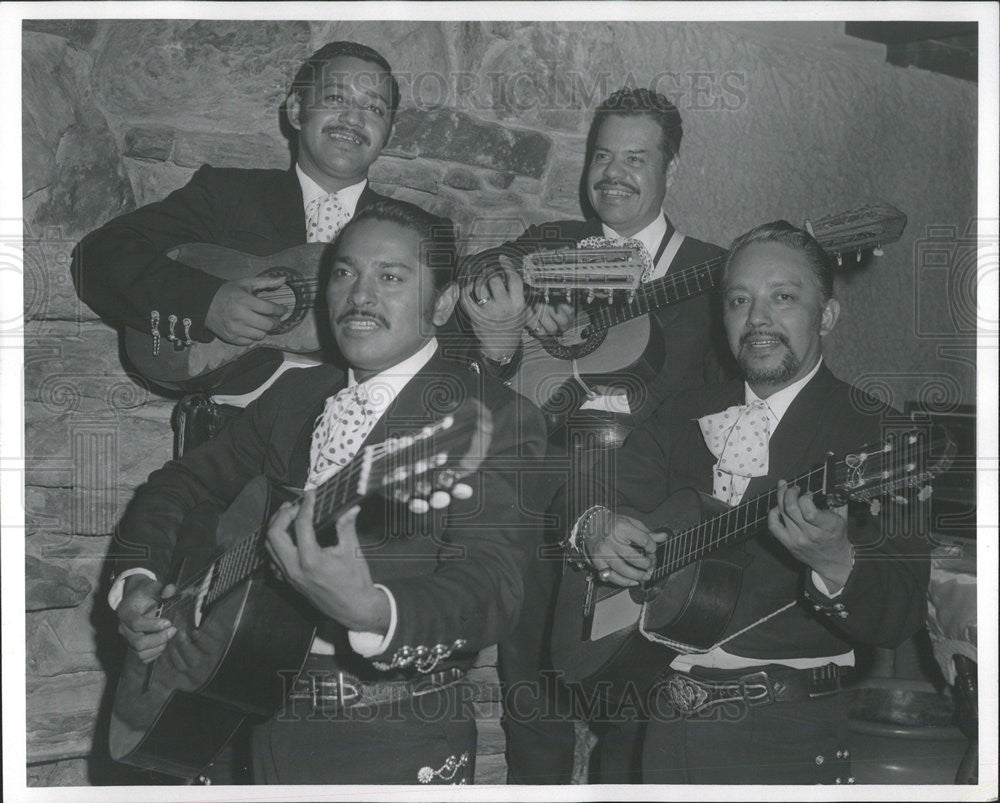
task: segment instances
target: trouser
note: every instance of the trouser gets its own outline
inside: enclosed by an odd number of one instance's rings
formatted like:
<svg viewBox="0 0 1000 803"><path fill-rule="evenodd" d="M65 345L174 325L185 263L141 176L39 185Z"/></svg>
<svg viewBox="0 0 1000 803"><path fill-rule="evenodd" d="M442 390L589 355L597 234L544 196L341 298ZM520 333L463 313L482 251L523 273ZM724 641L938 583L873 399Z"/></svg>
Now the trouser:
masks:
<svg viewBox="0 0 1000 803"><path fill-rule="evenodd" d="M740 701L724 703L686 718L663 709L652 714L646 727L642 756L642 778L645 783L682 784L852 784L845 696L841 693L829 696L752 706Z"/></svg>
<svg viewBox="0 0 1000 803"><path fill-rule="evenodd" d="M371 708L350 709L333 713L314 712L308 700L290 701L278 715L252 730L252 751L254 782L266 784L469 784L474 778L477 736L472 699L474 687L464 681L434 692Z"/></svg>
<svg viewBox="0 0 1000 803"><path fill-rule="evenodd" d="M500 643L498 649L498 671L503 696L501 721L506 737L507 784L568 784L572 777L575 749L575 728L567 692L552 672L541 673L548 661L552 603L561 564L558 560L533 560L524 577L524 602L520 619L512 634Z"/></svg>

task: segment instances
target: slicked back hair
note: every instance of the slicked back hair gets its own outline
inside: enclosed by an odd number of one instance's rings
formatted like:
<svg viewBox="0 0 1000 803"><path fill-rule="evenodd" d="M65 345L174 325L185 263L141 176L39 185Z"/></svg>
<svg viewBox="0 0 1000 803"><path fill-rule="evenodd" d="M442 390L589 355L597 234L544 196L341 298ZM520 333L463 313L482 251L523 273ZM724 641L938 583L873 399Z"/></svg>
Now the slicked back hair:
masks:
<svg viewBox="0 0 1000 803"><path fill-rule="evenodd" d="M725 285L725 278L735 257L743 248L754 243L778 243L804 254L810 267L820 286L822 299L824 303L834 296L834 273L831 259L819 243L807 230L797 227L785 220L778 220L755 227L734 240L727 256L721 286Z"/></svg>
<svg viewBox="0 0 1000 803"><path fill-rule="evenodd" d="M615 92L602 102L596 111L589 130L587 152L592 156L600 126L610 116L640 116L649 118L658 125L661 131L660 148L664 158L664 166L669 165L679 152L682 136L682 123L680 113L674 105L666 96L645 88L624 88Z"/></svg>
<svg viewBox="0 0 1000 803"><path fill-rule="evenodd" d="M412 203L394 199L384 199L361 209L345 226L339 236L354 226L368 220L391 222L417 233L421 241L421 263L431 271L435 290L440 292L453 282L457 263L457 239L454 225L451 219L433 214Z"/></svg>
<svg viewBox="0 0 1000 803"><path fill-rule="evenodd" d="M322 72L327 63L338 57L350 57L371 63L388 76L390 85L389 109L391 123L399 106L400 95L399 86L389 63L379 52L368 46L350 41L335 41L326 44L306 59L297 72L292 83L292 91L298 94L301 105L306 106L304 93L314 87L318 76L322 76Z"/></svg>

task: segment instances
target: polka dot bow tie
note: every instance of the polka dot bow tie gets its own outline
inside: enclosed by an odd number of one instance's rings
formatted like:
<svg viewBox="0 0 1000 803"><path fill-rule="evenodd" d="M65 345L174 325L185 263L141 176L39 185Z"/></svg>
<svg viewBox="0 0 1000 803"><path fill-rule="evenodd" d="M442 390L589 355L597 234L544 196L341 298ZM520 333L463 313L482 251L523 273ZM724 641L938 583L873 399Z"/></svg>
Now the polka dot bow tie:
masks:
<svg viewBox="0 0 1000 803"><path fill-rule="evenodd" d="M313 199L306 207L306 228L307 242L332 242L350 219L350 215L335 193L329 193Z"/></svg>
<svg viewBox="0 0 1000 803"><path fill-rule="evenodd" d="M310 452L310 471L306 486L313 487L319 485L342 468L359 452L361 445L371 432L378 418L368 407L367 393L360 383L340 391L327 399L323 413L318 418L313 433Z"/></svg>
<svg viewBox="0 0 1000 803"><path fill-rule="evenodd" d="M764 476L768 471L768 447L770 428L770 420L766 403L759 399L748 405L735 405L722 412L697 419L707 447L718 460L713 471L713 496L732 505L740 501L751 477Z"/></svg>

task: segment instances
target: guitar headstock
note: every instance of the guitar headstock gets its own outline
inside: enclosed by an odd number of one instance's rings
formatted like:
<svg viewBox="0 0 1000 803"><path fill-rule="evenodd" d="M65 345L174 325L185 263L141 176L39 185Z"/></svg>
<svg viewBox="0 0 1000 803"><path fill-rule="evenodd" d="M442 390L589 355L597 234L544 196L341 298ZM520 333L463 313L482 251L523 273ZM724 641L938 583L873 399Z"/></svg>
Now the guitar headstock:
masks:
<svg viewBox="0 0 1000 803"><path fill-rule="evenodd" d="M640 284L643 273L650 267L651 258L645 248L636 240L628 240L621 244L604 238L593 237L584 239L576 248L542 251L524 256L522 272L525 283L535 290L544 294L547 303L552 292L568 296L573 291L585 291L589 302L596 297L611 298L615 290L623 290L633 294Z"/></svg>
<svg viewBox="0 0 1000 803"><path fill-rule="evenodd" d="M956 452L956 441L946 428L938 426L929 431L914 429L892 434L882 442L867 445L845 455L839 461L832 455L827 464L828 474L826 493L828 501L831 505L841 504L847 500L866 502L877 505L877 498L886 495L895 501L907 502L901 492L918 487L917 499L924 500L931 494L930 480L949 469Z"/></svg>
<svg viewBox="0 0 1000 803"><path fill-rule="evenodd" d="M859 262L862 251L872 249L876 256L882 256L882 246L899 240L907 222L906 215L888 203L881 202L862 206L852 210L805 221L805 227L819 242L826 252L836 256L838 265L842 265L842 254L854 252Z"/></svg>
<svg viewBox="0 0 1000 803"><path fill-rule="evenodd" d="M362 462L357 491L362 496L375 492L400 503L408 504L412 512L423 513L433 508L442 508L450 504L451 498L466 499L472 495L472 488L459 481L478 469L489 449L493 428L491 412L478 400L470 399L454 412L419 430L387 438L383 443L368 447L357 457Z"/></svg>

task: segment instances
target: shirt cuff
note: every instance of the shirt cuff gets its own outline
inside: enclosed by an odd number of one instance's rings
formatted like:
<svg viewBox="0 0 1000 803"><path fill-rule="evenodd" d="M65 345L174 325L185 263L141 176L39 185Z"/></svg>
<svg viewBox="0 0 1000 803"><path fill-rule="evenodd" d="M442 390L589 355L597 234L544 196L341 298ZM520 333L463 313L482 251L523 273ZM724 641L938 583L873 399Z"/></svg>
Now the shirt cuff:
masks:
<svg viewBox="0 0 1000 803"><path fill-rule="evenodd" d="M124 584L128 577L138 574L145 575L156 582L156 576L152 571L142 568L134 568L125 571L117 576L109 591L107 600L110 607L114 612L120 604L124 593Z"/></svg>
<svg viewBox="0 0 1000 803"><path fill-rule="evenodd" d="M811 578L814 585L819 592L831 599L835 599L841 595L845 586L842 586L836 593L830 593L828 588L823 579L814 569L811 573Z"/></svg>
<svg viewBox="0 0 1000 803"><path fill-rule="evenodd" d="M372 632L354 631L348 631L348 638L351 648L362 657L369 658L379 655L384 652L393 639L398 621L396 600L388 588L380 584L374 584L374 587L385 593L388 599L390 608L390 618L388 628L384 635Z"/></svg>

